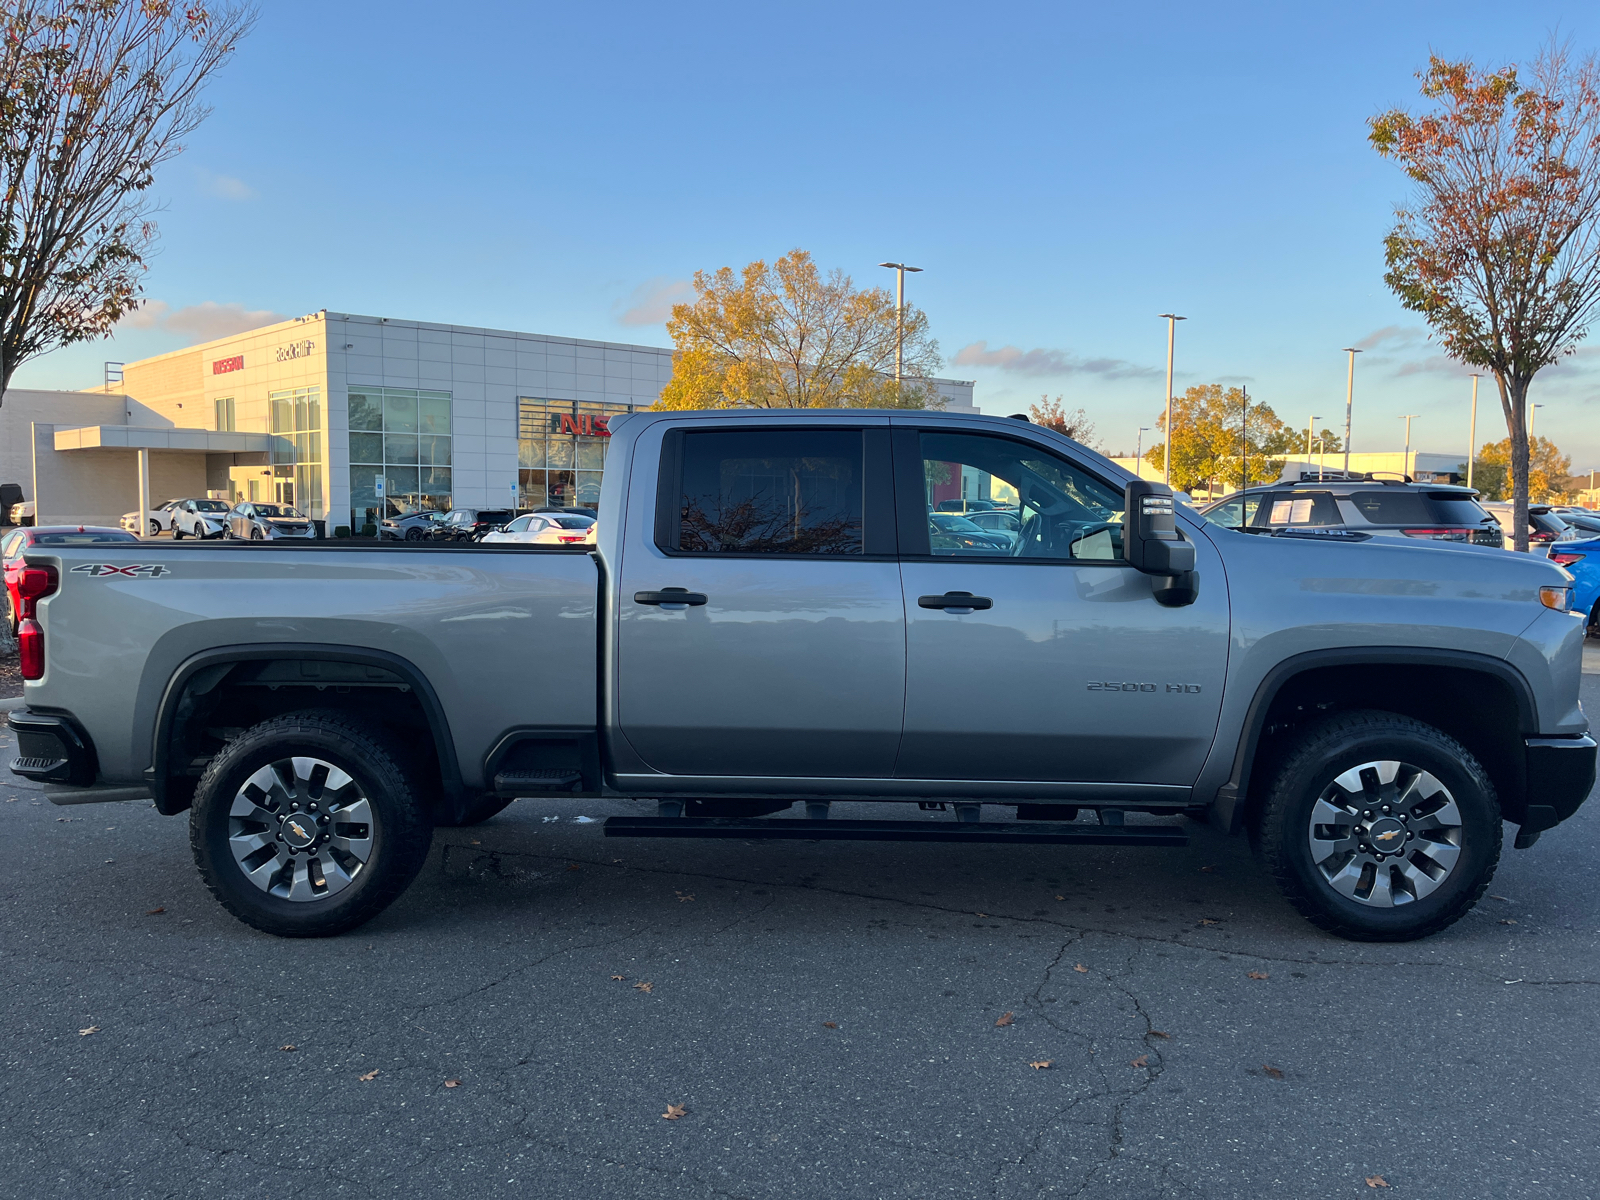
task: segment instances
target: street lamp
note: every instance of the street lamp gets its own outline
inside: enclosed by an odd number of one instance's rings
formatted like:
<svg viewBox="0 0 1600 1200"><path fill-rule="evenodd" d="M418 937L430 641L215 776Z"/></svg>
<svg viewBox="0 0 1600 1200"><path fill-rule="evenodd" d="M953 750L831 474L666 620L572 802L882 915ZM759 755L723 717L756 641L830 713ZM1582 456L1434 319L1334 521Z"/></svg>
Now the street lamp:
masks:
<svg viewBox="0 0 1600 1200"><path fill-rule="evenodd" d="M1170 313L1158 315L1168 320L1169 326L1166 377L1165 428L1165 449L1163 482L1170 486L1171 451L1173 439L1172 404L1173 364L1176 322L1188 318Z"/></svg>
<svg viewBox="0 0 1600 1200"><path fill-rule="evenodd" d="M1409 480L1413 475L1410 465L1411 421L1420 414L1403 414L1399 417L1406 422L1405 444L1402 475Z"/></svg>
<svg viewBox="0 0 1600 1200"><path fill-rule="evenodd" d="M1349 355L1347 381L1347 398L1346 419L1344 441L1344 470L1347 477L1350 469L1351 418L1353 399L1353 378L1355 355L1363 351L1348 347L1343 350Z"/></svg>
<svg viewBox="0 0 1600 1200"><path fill-rule="evenodd" d="M1545 406L1542 404L1532 404L1530 412L1528 426L1528 432L1530 443L1533 439L1534 435L1534 428L1536 420L1537 410Z"/></svg>
<svg viewBox="0 0 1600 1200"><path fill-rule="evenodd" d="M897 399L902 378L903 356L903 322L905 273L909 272L918 273L924 269L895 262L882 262L878 266L897 270L896 305L896 332L895 380L897 387Z"/></svg>
<svg viewBox="0 0 1600 1200"><path fill-rule="evenodd" d="M1471 413L1469 425L1469 452L1467 460L1467 472L1466 485L1471 488L1473 480L1473 472L1476 449L1475 436L1476 413L1478 397L1478 382L1481 376L1475 372L1472 376L1472 392Z"/></svg>
<svg viewBox="0 0 1600 1200"><path fill-rule="evenodd" d="M1139 465L1142 461L1142 436L1143 432L1149 431L1150 427L1139 427L1136 441L1135 472L1139 474Z"/></svg>
<svg viewBox="0 0 1600 1200"><path fill-rule="evenodd" d="M1315 422L1323 418L1319 416L1313 415L1309 417L1307 438L1306 455L1309 460L1312 449Z"/></svg>

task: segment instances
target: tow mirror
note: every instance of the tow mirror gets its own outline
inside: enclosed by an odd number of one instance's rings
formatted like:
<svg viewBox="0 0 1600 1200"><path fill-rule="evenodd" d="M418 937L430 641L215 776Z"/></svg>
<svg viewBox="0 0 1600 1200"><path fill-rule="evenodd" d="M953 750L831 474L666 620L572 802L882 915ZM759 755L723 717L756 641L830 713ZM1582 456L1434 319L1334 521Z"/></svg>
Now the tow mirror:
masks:
<svg viewBox="0 0 1600 1200"><path fill-rule="evenodd" d="M1135 479L1125 486L1124 559L1135 569L1152 577L1153 597L1164 606L1184 606L1194 602L1198 594L1198 576L1195 570L1195 548L1178 530L1175 521L1173 491L1168 485Z"/></svg>

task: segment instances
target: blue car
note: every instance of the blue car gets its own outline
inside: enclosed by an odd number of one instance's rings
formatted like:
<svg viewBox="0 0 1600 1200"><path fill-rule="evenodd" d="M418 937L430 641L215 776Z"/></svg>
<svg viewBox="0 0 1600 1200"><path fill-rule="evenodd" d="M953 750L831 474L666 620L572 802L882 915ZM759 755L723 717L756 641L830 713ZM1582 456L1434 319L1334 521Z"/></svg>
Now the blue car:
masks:
<svg viewBox="0 0 1600 1200"><path fill-rule="evenodd" d="M1574 577L1572 611L1586 614L1589 637L1600 637L1600 537L1577 542L1563 542L1551 547L1550 560L1566 569Z"/></svg>

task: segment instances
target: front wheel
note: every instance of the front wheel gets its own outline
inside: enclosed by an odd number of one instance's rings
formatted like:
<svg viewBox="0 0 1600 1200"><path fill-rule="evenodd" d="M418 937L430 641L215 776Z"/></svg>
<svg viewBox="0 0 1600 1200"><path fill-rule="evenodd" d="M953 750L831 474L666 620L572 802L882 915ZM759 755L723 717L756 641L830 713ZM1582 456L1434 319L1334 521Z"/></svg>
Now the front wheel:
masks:
<svg viewBox="0 0 1600 1200"><path fill-rule="evenodd" d="M1339 715L1306 729L1277 767L1252 832L1266 866L1291 904L1312 923L1339 936L1358 941L1405 941L1428 936L1453 924L1481 898L1497 866L1502 837L1501 814L1494 787L1476 758L1461 744L1432 726L1394 713L1359 711Z"/></svg>
<svg viewBox="0 0 1600 1200"><path fill-rule="evenodd" d="M158 536L162 530L159 522L155 520L150 520L148 524L149 526L148 535L153 538Z"/></svg>
<svg viewBox="0 0 1600 1200"><path fill-rule="evenodd" d="M190 821L191 847L202 877L217 900L238 919L268 933L292 937L330 936L355 928L386 908L420 871L431 842L431 821L401 768L399 755L371 729L338 713L310 712L283 716L260 723L233 740L210 762L196 790Z"/></svg>
<svg viewBox="0 0 1600 1200"><path fill-rule="evenodd" d="M172 534L173 540L182 540L185 535L184 531L180 525L174 523Z"/></svg>

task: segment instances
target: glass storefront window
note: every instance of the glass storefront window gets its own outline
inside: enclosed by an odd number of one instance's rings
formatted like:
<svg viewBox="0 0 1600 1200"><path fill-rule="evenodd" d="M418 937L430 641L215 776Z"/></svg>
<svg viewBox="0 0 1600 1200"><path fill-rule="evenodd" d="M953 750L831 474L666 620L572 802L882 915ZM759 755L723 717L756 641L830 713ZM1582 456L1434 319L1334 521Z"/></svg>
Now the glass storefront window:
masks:
<svg viewBox="0 0 1600 1200"><path fill-rule="evenodd" d="M351 526L354 533L369 525L375 528L384 517L422 510L448 510L452 503L452 477L451 396L450 392L360 386L349 391ZM384 484L381 502L377 480L381 478Z"/></svg>
<svg viewBox="0 0 1600 1200"><path fill-rule="evenodd" d="M273 500L278 503L298 507L316 521L326 517L324 504L320 388L312 386L269 392L270 431L276 436L271 456L273 467Z"/></svg>

